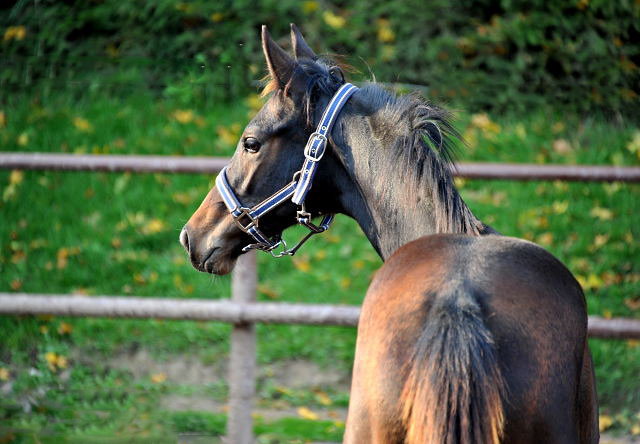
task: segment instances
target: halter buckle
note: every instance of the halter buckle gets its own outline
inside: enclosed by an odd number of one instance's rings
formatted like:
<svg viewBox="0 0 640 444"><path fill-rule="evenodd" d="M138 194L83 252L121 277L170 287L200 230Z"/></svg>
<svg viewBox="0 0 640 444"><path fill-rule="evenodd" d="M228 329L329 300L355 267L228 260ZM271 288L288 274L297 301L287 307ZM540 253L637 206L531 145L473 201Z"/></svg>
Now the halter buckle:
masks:
<svg viewBox="0 0 640 444"><path fill-rule="evenodd" d="M258 219L253 217L251 214L251 208L242 207L238 209L242 212L236 216L234 216L234 220L236 224L243 232L248 233L249 229L253 227L258 227ZM245 217L250 220L245 226L241 219Z"/></svg>
<svg viewBox="0 0 640 444"><path fill-rule="evenodd" d="M319 162L322 158L324 154L327 142L326 136L316 131L311 134L306 146L305 145L304 154L305 158L311 161L315 162ZM311 150L313 143L316 139L321 140L321 144L322 150L318 149L319 153L314 156L311 155Z"/></svg>

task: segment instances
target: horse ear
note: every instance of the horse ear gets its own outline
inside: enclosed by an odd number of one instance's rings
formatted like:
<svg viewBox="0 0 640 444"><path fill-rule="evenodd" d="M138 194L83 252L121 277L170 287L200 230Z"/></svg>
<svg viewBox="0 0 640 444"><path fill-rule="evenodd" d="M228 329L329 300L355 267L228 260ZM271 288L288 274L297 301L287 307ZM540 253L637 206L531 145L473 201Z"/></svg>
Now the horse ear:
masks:
<svg viewBox="0 0 640 444"><path fill-rule="evenodd" d="M296 66L296 61L287 53L273 40L268 31L266 25L262 25L262 45L269 72L273 79L277 82L278 88L284 88L287 83L290 79Z"/></svg>
<svg viewBox="0 0 640 444"><path fill-rule="evenodd" d="M314 52L307 44L304 39L301 33L295 24L291 23L291 35L292 45L296 59L307 58L315 61L318 57Z"/></svg>

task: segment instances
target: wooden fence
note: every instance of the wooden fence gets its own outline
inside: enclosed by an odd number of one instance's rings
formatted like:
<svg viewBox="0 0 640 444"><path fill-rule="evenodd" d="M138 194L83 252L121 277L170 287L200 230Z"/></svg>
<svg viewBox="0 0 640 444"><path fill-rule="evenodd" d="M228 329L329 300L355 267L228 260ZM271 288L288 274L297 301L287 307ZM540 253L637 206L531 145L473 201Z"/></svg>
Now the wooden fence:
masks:
<svg viewBox="0 0 640 444"><path fill-rule="evenodd" d="M357 326L360 307L350 306L275 303L255 303L257 282L256 255L254 251L240 257L232 277L232 294L230 300L207 300L97 296L87 297L64 295L42 295L15 293L0 293L0 314L12 315L47 314L63 316L211 320L232 323L229 384L230 390L227 437L233 444L247 444L253 441L251 416L255 395L256 363L256 348L255 323ZM229 159L196 157L87 155L28 153L0 153L0 169L22 169L84 171L192 173L218 173ZM457 166L456 175L469 178L520 180L559 180L640 182L640 167L532 165L462 163ZM640 338L640 319L607 319L589 316L589 335L593 337L615 339Z"/></svg>

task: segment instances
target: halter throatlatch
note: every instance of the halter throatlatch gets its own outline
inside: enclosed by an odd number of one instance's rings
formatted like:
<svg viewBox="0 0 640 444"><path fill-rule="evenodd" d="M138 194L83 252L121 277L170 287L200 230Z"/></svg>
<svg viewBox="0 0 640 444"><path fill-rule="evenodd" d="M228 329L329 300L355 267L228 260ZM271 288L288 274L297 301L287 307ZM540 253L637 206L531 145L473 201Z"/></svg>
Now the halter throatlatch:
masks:
<svg viewBox="0 0 640 444"><path fill-rule="evenodd" d="M295 173L290 183L266 199L251 208L243 206L230 185L227 176L227 166L222 170L216 179L216 184L225 204L238 227L244 232L252 236L257 242L244 247L243 251L255 249L271 253L274 257L291 256L312 236L327 231L334 217L333 213L324 216L320 225L313 224L311 220L311 214L306 211L304 203L307 194L311 188L318 162L322 159L326 149L328 137L339 113L350 97L359 88L349 83L345 83L338 90L332 98L324 112L316 130L309 138L304 150L305 160L300 170ZM310 232L293 247L289 250L281 234L269 238L259 228L259 218L289 199L299 207L296 217L297 223L308 228ZM274 253L275 249L282 245L283 250L278 253Z"/></svg>

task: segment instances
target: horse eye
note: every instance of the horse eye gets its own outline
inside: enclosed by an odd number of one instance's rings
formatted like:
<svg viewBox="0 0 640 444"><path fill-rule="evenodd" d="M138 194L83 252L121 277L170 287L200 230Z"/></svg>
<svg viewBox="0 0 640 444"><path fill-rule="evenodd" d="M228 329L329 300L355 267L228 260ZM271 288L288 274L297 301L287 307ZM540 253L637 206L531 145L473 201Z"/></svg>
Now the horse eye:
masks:
<svg viewBox="0 0 640 444"><path fill-rule="evenodd" d="M259 150L261 145L259 141L256 139L252 137L247 137L243 142L243 146L246 152L255 153Z"/></svg>

